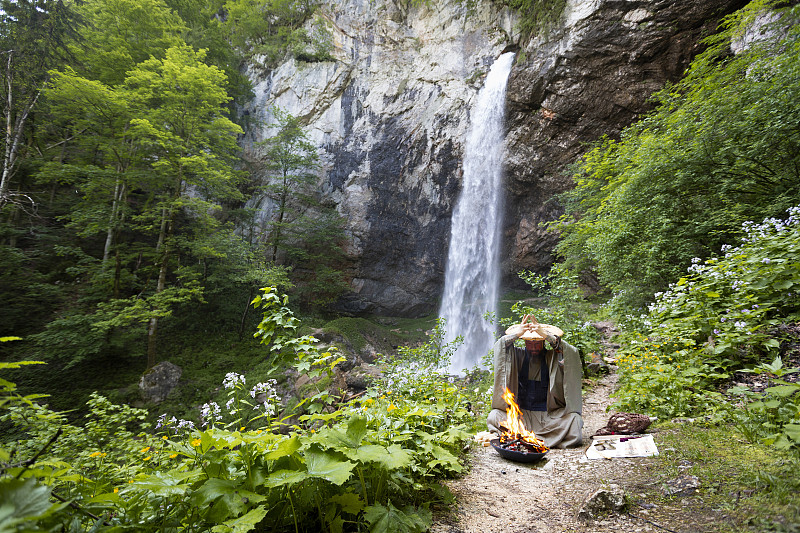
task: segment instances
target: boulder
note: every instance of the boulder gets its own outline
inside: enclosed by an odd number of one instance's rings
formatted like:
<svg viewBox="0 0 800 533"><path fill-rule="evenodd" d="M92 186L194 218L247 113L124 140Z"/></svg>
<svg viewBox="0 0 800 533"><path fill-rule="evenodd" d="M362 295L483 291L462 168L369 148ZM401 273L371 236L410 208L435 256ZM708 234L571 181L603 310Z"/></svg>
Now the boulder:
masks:
<svg viewBox="0 0 800 533"><path fill-rule="evenodd" d="M348 389L354 392L359 392L367 389L373 380L381 374L380 369L375 366L367 364L362 364L353 368L344 375L345 382Z"/></svg>
<svg viewBox="0 0 800 533"><path fill-rule="evenodd" d="M162 361L144 373L139 382L139 389L141 397L145 402L157 404L163 402L174 388L178 385L182 372L180 367L167 361Z"/></svg>

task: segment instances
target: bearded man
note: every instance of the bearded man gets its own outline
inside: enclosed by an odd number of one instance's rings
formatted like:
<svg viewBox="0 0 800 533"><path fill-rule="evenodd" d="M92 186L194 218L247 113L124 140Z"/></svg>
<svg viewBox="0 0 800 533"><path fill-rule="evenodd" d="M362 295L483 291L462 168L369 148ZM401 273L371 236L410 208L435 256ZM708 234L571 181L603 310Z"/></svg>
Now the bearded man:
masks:
<svg viewBox="0 0 800 533"><path fill-rule="evenodd" d="M490 432L501 434L500 424L506 419L507 405L503 397L506 387L512 393L520 408L525 429L534 433L550 448L564 448L582 445L582 366L578 350L561 339L564 332L557 327L539 323L529 315L525 315L521 323L509 327L504 335L494 344L494 385L491 410L486 421ZM520 338L525 341L525 349L514 346L515 341ZM545 341L551 346L546 350Z"/></svg>

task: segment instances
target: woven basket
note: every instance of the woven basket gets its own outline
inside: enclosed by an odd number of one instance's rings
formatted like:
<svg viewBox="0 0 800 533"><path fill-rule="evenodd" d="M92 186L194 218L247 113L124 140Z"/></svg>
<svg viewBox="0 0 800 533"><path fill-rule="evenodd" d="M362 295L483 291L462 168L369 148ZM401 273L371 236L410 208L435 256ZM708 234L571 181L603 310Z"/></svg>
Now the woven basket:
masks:
<svg viewBox="0 0 800 533"><path fill-rule="evenodd" d="M651 425L651 418L645 415L634 413L623 413L615 413L610 417L606 426L598 430L595 435L631 434L644 432Z"/></svg>

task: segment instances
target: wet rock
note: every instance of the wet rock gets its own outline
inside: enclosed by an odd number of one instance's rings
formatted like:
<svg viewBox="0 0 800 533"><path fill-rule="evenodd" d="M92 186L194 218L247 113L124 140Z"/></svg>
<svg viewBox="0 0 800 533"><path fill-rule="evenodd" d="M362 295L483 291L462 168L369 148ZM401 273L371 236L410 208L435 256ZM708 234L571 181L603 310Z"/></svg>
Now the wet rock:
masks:
<svg viewBox="0 0 800 533"><path fill-rule="evenodd" d="M146 372L141 378L139 384L139 389L141 397L145 402L157 404L165 400L170 393L178 384L183 370L178 366L167 361L159 363Z"/></svg>
<svg viewBox="0 0 800 533"><path fill-rule="evenodd" d="M362 364L353 368L344 375L344 381L348 389L355 392L359 392L367 389L367 388L376 377L380 375L380 369L374 366L366 364Z"/></svg>
<svg viewBox="0 0 800 533"><path fill-rule="evenodd" d="M672 496L684 497L693 495L701 485L698 476L683 474L674 479L666 482L666 486L663 492L665 495Z"/></svg>
<svg viewBox="0 0 800 533"><path fill-rule="evenodd" d="M626 507L625 495L624 492L618 485L613 484L608 487L598 489L588 495L581 506L577 514L578 519L586 521L596 519L611 514L617 514L623 512Z"/></svg>

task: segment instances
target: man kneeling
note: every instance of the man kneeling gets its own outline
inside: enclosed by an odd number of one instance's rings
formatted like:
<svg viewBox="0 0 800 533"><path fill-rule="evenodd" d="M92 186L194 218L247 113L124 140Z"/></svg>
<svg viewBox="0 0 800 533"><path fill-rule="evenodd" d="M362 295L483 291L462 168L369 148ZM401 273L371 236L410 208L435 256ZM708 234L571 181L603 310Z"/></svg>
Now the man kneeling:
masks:
<svg viewBox="0 0 800 533"><path fill-rule="evenodd" d="M491 410L487 420L489 431L498 434L502 432L500 425L506 418L507 403L502 399L506 387L513 394L522 412L522 418L526 429L533 432L550 448L563 448L581 445L583 424L581 387L582 367L578 350L562 340L563 331L556 327L538 323L530 315L526 315L521 322L508 328L504 336L494 344L494 385ZM514 342L521 337L525 342L525 349L515 347ZM547 350L544 345L545 339L553 349Z"/></svg>

